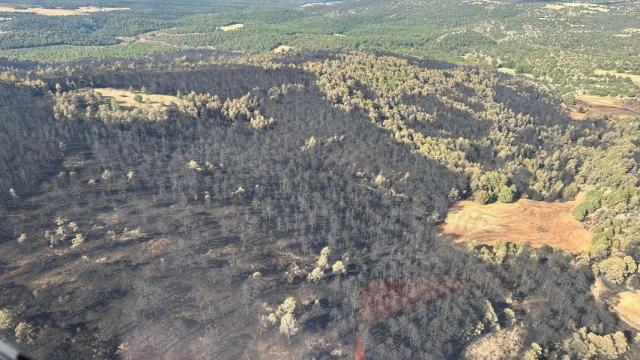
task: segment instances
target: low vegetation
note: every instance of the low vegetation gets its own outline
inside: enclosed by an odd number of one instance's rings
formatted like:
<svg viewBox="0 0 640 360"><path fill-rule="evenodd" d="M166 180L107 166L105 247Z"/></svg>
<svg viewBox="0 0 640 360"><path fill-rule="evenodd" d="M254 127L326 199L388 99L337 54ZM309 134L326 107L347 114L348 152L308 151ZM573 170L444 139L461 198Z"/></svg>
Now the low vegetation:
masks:
<svg viewBox="0 0 640 360"><path fill-rule="evenodd" d="M80 2L49 0L46 7L5 5L0 9L11 21L0 21L0 56L51 62L83 58L134 57L199 48L234 51L267 53L275 49L322 50L344 51L355 50L382 51L414 56L429 57L460 63L472 63L510 75L528 77L551 92L568 100L584 94L634 97L640 95L640 86L636 80L640 76L637 20L640 9L636 2L604 3L512 1L473 1L459 0L443 2L434 0L416 2L376 0L331 2L317 6L294 0L266 4L258 1L186 1L176 2L143 0L124 8L116 1L106 1L103 7L92 7ZM45 16L41 15L76 15L72 16Z"/></svg>
<svg viewBox="0 0 640 360"><path fill-rule="evenodd" d="M76 8L61 8L57 7L53 8L49 7L23 7L0 5L0 13L31 13L44 16L75 16L96 13L120 11L129 11L131 8L123 7L106 7L84 6Z"/></svg>

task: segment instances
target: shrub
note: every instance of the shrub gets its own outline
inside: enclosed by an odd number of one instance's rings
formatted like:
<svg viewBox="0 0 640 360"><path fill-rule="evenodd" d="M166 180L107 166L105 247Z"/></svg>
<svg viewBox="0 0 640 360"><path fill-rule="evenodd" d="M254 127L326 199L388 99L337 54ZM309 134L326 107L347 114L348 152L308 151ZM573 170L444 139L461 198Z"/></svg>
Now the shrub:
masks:
<svg viewBox="0 0 640 360"><path fill-rule="evenodd" d="M25 322L21 322L16 326L15 330L15 334L16 342L21 343L29 344L33 342L33 329L31 325Z"/></svg>
<svg viewBox="0 0 640 360"><path fill-rule="evenodd" d="M138 103L142 103L143 99L142 95L138 94L136 94L133 99Z"/></svg>
<svg viewBox="0 0 640 360"><path fill-rule="evenodd" d="M250 126L255 129L262 129L275 122L276 121L272 118L267 118L263 116L260 112L256 110L253 114L250 119Z"/></svg>
<svg viewBox="0 0 640 360"><path fill-rule="evenodd" d="M337 261L333 264L332 268L332 272L335 274L342 274L346 272L346 269L342 261Z"/></svg>
<svg viewBox="0 0 640 360"><path fill-rule="evenodd" d="M106 169L102 172L101 176L102 180L107 181L109 181L113 175L111 171Z"/></svg>
<svg viewBox="0 0 640 360"><path fill-rule="evenodd" d="M612 334L600 335L588 331L584 328L581 328L568 339L564 341L563 346L564 350L573 355L571 358L589 359L617 359L629 350L629 345L625 335L621 332L617 332Z"/></svg>
<svg viewBox="0 0 640 360"><path fill-rule="evenodd" d="M580 204L573 209L572 213L574 218L578 221L582 221L585 219L588 214L587 210L585 208L582 204Z"/></svg>
<svg viewBox="0 0 640 360"><path fill-rule="evenodd" d="M609 241L604 233L600 232L601 233L597 233L593 236L592 241L593 246L597 248L602 246L606 248L607 248L611 245Z"/></svg>
<svg viewBox="0 0 640 360"><path fill-rule="evenodd" d="M294 298L292 297L287 297L283 302L283 303L278 306L277 315L280 315L294 312L296 308L296 302Z"/></svg>
<svg viewBox="0 0 640 360"><path fill-rule="evenodd" d="M513 185L509 186L503 185L500 189L498 193L498 201L504 203L510 203L514 201L516 196L517 188Z"/></svg>
<svg viewBox="0 0 640 360"><path fill-rule="evenodd" d="M67 224L68 229L72 231L73 232L77 232L79 228L77 224L78 223L73 222L69 222L71 223Z"/></svg>
<svg viewBox="0 0 640 360"><path fill-rule="evenodd" d="M479 190L474 193L474 197L476 201L484 205L493 202L494 194L484 190Z"/></svg>
<svg viewBox="0 0 640 360"><path fill-rule="evenodd" d="M72 248L76 248L83 244L85 240L85 238L83 234L79 233L78 232L72 240Z"/></svg>
<svg viewBox="0 0 640 360"><path fill-rule="evenodd" d="M536 360L541 359L543 355L543 351L542 347L538 344L534 342L535 343L532 343L530 348L525 352L523 360Z"/></svg>
<svg viewBox="0 0 640 360"><path fill-rule="evenodd" d="M302 151L305 151L310 149L316 146L318 142L316 138L313 136L312 136L306 140L304 145L301 148Z"/></svg>
<svg viewBox="0 0 640 360"><path fill-rule="evenodd" d="M316 267L308 274L307 279L308 281L315 282L320 280L324 278L324 272L322 268L318 267Z"/></svg>
<svg viewBox="0 0 640 360"><path fill-rule="evenodd" d="M280 333L285 335L288 337L296 334L299 330L297 321L294 316L294 314L296 307L296 300L292 297L287 297L278 307L277 311L274 313L270 313L267 318L268 323L275 325L279 317L280 319L280 324L279 329Z"/></svg>
<svg viewBox="0 0 640 360"><path fill-rule="evenodd" d="M328 247L324 247L321 251L320 255L317 261L317 267L321 268L322 269L328 268L328 257L332 250Z"/></svg>
<svg viewBox="0 0 640 360"><path fill-rule="evenodd" d="M110 107L112 111L118 111L120 110L120 106L116 99L112 98L111 97L110 103Z"/></svg>
<svg viewBox="0 0 640 360"><path fill-rule="evenodd" d="M584 201L575 207L573 211L573 215L576 220L580 221L584 220L586 216L593 213L601 207L600 195L598 193L592 192L587 195Z"/></svg>
<svg viewBox="0 0 640 360"><path fill-rule="evenodd" d="M1 311L0 309L0 330L5 330L11 328L13 324L14 320L14 316L12 312L10 310L6 309L2 309Z"/></svg>
<svg viewBox="0 0 640 360"><path fill-rule="evenodd" d="M293 262L285 273L288 282L291 283L297 278L299 277L303 277L305 273L295 262L294 263Z"/></svg>
<svg viewBox="0 0 640 360"><path fill-rule="evenodd" d="M187 163L186 167L188 170L201 171L201 169L198 164L195 160L191 160Z"/></svg>
<svg viewBox="0 0 640 360"><path fill-rule="evenodd" d="M292 313L287 313L282 316L280 323L279 329L280 333L285 335L288 337L295 335L299 330L297 321Z"/></svg>
<svg viewBox="0 0 640 360"><path fill-rule="evenodd" d="M637 269L637 265L632 257L628 256L623 257L611 257L593 265L593 270L596 275L601 274L609 281L618 284L623 283L626 277L631 274L635 273Z"/></svg>
<svg viewBox="0 0 640 360"><path fill-rule="evenodd" d="M270 313L267 318L267 320L269 324L274 325L277 323L278 319L275 313Z"/></svg>

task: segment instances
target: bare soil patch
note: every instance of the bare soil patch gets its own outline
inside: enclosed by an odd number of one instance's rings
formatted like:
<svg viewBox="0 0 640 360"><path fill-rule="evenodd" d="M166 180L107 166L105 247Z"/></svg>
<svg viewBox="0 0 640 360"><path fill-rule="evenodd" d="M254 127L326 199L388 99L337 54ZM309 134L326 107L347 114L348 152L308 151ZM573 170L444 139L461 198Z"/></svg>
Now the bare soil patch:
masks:
<svg viewBox="0 0 640 360"><path fill-rule="evenodd" d="M637 35L640 34L640 28L627 28L617 34L615 34L612 36L623 38L629 38L633 36L633 35Z"/></svg>
<svg viewBox="0 0 640 360"><path fill-rule="evenodd" d="M572 252L581 252L591 249L591 234L577 221L572 216L572 211L578 201L550 203L530 200L521 200L515 203L509 204L498 203L487 205L482 205L473 201L459 201L451 210L445 222L440 228L441 234L451 237L456 244L468 241L476 241L481 244L492 245L501 240L519 244L528 244L534 247L539 247L546 245Z"/></svg>
<svg viewBox="0 0 640 360"><path fill-rule="evenodd" d="M627 78L631 80L636 84L640 84L640 75L624 73L613 71L599 69L595 69L597 70L594 70L594 74L600 76L614 76L616 77Z"/></svg>
<svg viewBox="0 0 640 360"><path fill-rule="evenodd" d="M170 107L174 104L178 104L182 101L175 96L160 94L150 94L134 91L130 91L125 89L109 88L95 88L94 91L100 93L103 97L110 98L114 98L120 106L128 108L147 108L151 107L160 108L165 108ZM142 96L142 101L139 102L134 99L136 95Z"/></svg>
<svg viewBox="0 0 640 360"><path fill-rule="evenodd" d="M228 25L219 27L219 29L225 32L238 30L244 27L244 24L232 24Z"/></svg>
<svg viewBox="0 0 640 360"><path fill-rule="evenodd" d="M0 13L31 13L44 16L71 16L84 15L92 13L122 11L129 11L131 8L121 7L116 8L106 7L87 6L74 9L53 8L35 7L19 7L11 5L4 5L0 4Z"/></svg>
<svg viewBox="0 0 640 360"><path fill-rule="evenodd" d="M549 4L545 5L545 9L558 11L568 9L581 9L581 12L601 12L605 13L610 11L606 6L599 4L595 4L572 2L566 2L562 3Z"/></svg>
<svg viewBox="0 0 640 360"><path fill-rule="evenodd" d="M614 300L614 311L618 314L621 319L631 326L639 330L640 330L640 291L627 291L617 294Z"/></svg>
<svg viewBox="0 0 640 360"><path fill-rule="evenodd" d="M582 95L577 98L574 105L569 108L570 116L573 120L584 120L590 117L597 116L616 116L620 117L635 116L640 116L640 99L630 98L620 98L605 96Z"/></svg>

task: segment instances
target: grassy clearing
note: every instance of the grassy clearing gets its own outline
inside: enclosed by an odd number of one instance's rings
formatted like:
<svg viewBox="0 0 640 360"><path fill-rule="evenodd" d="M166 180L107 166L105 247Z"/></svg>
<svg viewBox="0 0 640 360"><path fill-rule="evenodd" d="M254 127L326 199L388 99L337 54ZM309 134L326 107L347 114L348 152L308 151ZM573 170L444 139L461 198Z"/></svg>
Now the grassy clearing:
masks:
<svg viewBox="0 0 640 360"><path fill-rule="evenodd" d="M86 6L73 9L54 8L34 7L18 7L11 5L0 5L0 13L30 13L45 16L71 16L84 15L94 13L122 11L129 11L131 8L123 7L104 7Z"/></svg>
<svg viewBox="0 0 640 360"><path fill-rule="evenodd" d="M631 80L635 83L639 85L640 85L640 75L623 73L618 72L599 69L596 69L594 72L595 75L602 76L613 76L623 78L627 78Z"/></svg>
<svg viewBox="0 0 640 360"><path fill-rule="evenodd" d="M616 295L614 308L615 312L619 315L621 319L630 325L639 330L640 330L640 291L626 291Z"/></svg>
<svg viewBox="0 0 640 360"><path fill-rule="evenodd" d="M553 10L558 11L568 9L580 9L593 12L600 12L605 13L610 11L606 6L598 4L580 3L572 2L570 3L558 3L545 5L545 9Z"/></svg>
<svg viewBox="0 0 640 360"><path fill-rule="evenodd" d="M229 24L231 25L221 26L220 25L219 29L225 32L238 30L243 28L244 26L244 24Z"/></svg>
<svg viewBox="0 0 640 360"><path fill-rule="evenodd" d="M123 89L109 88L95 88L94 91L109 99L114 98L121 107L130 109L135 108L140 108L144 109L153 108L167 108L179 103L182 101L175 96L159 94L149 94L136 91L131 91ZM136 96L138 95L142 97L141 101L136 101Z"/></svg>
<svg viewBox="0 0 640 360"><path fill-rule="evenodd" d="M582 95L577 97L574 105L569 108L569 114L572 119L578 121L587 119L593 117L605 116L620 117L632 117L640 115L640 101L632 98L621 98L609 96Z"/></svg>
<svg viewBox="0 0 640 360"><path fill-rule="evenodd" d="M455 243L460 243L468 241L476 241L481 244L492 245L501 240L519 244L528 244L534 247L539 247L546 245L576 253L591 249L591 234L583 228L581 224L572 217L572 210L578 202L551 203L529 200L521 200L511 204L498 203L487 205L482 205L473 201L460 201L451 210L444 224L440 229L441 233L452 237Z"/></svg>

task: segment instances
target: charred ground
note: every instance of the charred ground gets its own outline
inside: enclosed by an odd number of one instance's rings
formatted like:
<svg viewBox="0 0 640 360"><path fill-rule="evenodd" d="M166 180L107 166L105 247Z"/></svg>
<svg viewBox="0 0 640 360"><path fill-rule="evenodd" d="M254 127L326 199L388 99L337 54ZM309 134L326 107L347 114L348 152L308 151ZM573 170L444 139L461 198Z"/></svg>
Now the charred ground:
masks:
<svg viewBox="0 0 640 360"><path fill-rule="evenodd" d="M351 358L360 339L367 358L459 358L470 343L501 328L523 328L517 352L524 356L537 343L548 356L581 356L580 331L605 338L617 334L615 356L632 356L639 350L632 340L634 332L588 292L595 276L590 265L608 257L617 246L612 237L605 251L583 260L550 247L462 248L440 238L436 229L455 200L472 197L481 202L503 201L509 188L512 201L519 196L542 200L569 200L590 181L579 171L594 164L591 152L616 145L610 133L637 130L637 123L618 128L604 120L572 121L551 96L520 80L469 67L432 68L419 61L383 55L352 53L239 57L183 57L168 61L124 62L5 72L0 87L2 93L0 206L0 306L11 313L11 326L2 329L2 337L19 343L37 358L261 358ZM108 87L175 96L182 101L163 110L123 109L90 89ZM382 297L387 292L406 304L363 327L359 320L367 290L374 285ZM441 286L447 291L416 291L430 296L405 296L406 287ZM587 226L598 226L597 209L590 212ZM282 305L289 296L295 300L294 310ZM624 250L637 258L634 245Z"/></svg>

